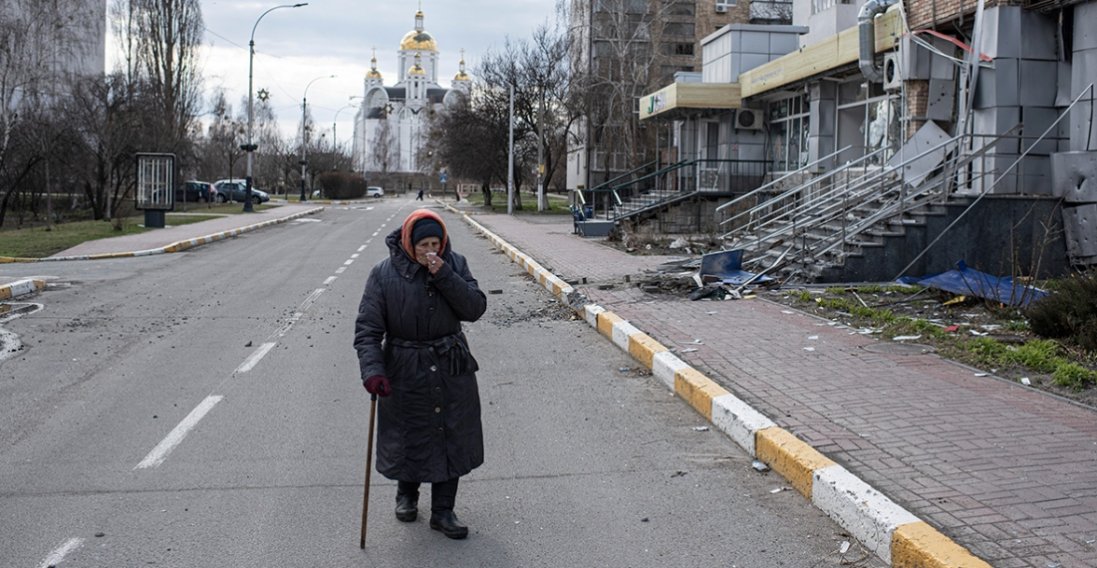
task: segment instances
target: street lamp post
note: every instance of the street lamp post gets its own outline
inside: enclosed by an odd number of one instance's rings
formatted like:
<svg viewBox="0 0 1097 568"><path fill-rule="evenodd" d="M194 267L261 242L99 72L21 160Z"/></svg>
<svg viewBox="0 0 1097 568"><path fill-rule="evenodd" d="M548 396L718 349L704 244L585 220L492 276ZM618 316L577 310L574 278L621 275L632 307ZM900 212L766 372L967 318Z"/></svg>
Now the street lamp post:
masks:
<svg viewBox="0 0 1097 568"><path fill-rule="evenodd" d="M320 76L313 79L306 85L302 100L301 144L301 152L300 163L301 169L300 192L300 201L303 202L307 201L306 192L307 158L306 154L307 142L307 130L306 126L307 108L307 93L312 84L321 79L337 77L333 75Z"/></svg>
<svg viewBox="0 0 1097 568"><path fill-rule="evenodd" d="M253 174L254 152L257 148L253 140L253 71L254 49L254 37L257 26L264 16L275 10L283 8L296 8L308 5L308 3L299 3L276 6L267 10L260 15L253 26L249 40L248 111L247 144L242 148L247 154L246 187L244 205L244 212L253 212L252 199L252 186Z"/></svg>

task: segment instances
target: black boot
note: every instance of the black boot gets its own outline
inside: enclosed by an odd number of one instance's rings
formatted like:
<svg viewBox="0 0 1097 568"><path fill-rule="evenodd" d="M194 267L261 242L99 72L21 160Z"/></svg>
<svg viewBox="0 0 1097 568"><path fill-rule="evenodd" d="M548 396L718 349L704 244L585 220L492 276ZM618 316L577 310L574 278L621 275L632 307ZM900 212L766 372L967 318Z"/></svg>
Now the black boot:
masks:
<svg viewBox="0 0 1097 568"><path fill-rule="evenodd" d="M395 515L398 520L404 522L412 522L416 520L418 511L417 504L419 495L418 493L419 483L399 481L398 484L398 492L396 498L396 502Z"/></svg>
<svg viewBox="0 0 1097 568"><path fill-rule="evenodd" d="M432 511L430 522L430 527L435 530L441 531L446 537L453 539L462 539L466 538L468 534L468 529L466 525L461 524L452 509L448 510Z"/></svg>
<svg viewBox="0 0 1097 568"><path fill-rule="evenodd" d="M460 523L453 511L459 478L455 478L444 482L432 483L431 495L432 499L430 526L432 529L441 531L446 537L453 539L465 539L468 534L468 528Z"/></svg>

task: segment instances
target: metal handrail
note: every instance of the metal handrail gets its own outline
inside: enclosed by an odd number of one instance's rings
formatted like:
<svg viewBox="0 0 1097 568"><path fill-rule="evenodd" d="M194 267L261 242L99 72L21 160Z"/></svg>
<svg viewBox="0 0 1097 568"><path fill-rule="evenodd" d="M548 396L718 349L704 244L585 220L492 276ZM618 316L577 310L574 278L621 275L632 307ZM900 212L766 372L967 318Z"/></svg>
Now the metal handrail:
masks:
<svg viewBox="0 0 1097 568"><path fill-rule="evenodd" d="M847 172L854 167L882 152L891 148L884 147L865 155L838 168L830 171L822 176L810 180L783 192L752 208L732 216L719 224L724 224L740 218L746 215L753 215L762 210L773 206L774 203L790 198L806 188L827 180L843 172ZM734 231L724 234L725 238ZM862 179L869 174L866 172ZM748 227L755 223L748 223Z"/></svg>
<svg viewBox="0 0 1097 568"><path fill-rule="evenodd" d="M609 186L618 180L633 174L650 166L657 163L657 159L632 169L618 176L605 181L587 191L603 191L609 188Z"/></svg>
<svg viewBox="0 0 1097 568"><path fill-rule="evenodd" d="M759 187L746 194L717 207L714 211L718 212L725 208L735 204L742 200L752 196L757 193L764 191L770 187L794 175L802 173L810 168L847 150L852 148L852 144L847 146L835 152L811 162L800 168L791 172L786 173L785 175Z"/></svg>

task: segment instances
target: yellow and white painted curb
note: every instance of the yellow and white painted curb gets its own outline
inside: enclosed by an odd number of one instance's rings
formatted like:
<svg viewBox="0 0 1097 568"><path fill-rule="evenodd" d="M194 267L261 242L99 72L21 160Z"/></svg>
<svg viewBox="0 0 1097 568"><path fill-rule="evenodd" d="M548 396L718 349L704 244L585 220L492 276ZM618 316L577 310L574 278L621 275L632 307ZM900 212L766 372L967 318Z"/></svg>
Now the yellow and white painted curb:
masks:
<svg viewBox="0 0 1097 568"><path fill-rule="evenodd" d="M106 259L136 257L179 252L205 244L232 237L272 225L289 221L303 216L317 213L323 211L324 207L317 207L312 209L246 226L201 237L179 241L165 246L147 250L96 254L38 258L0 257L0 263L19 263Z"/></svg>
<svg viewBox="0 0 1097 568"><path fill-rule="evenodd" d="M905 568L991 568L988 564L822 454L677 357L668 349L624 319L578 296L572 287L531 258L460 211L446 206L453 212L462 216L467 223L483 234L514 261L525 268L543 287L572 308L600 333L649 369L655 377L688 403L711 424L730 438L754 458L763 462L782 476L798 491L890 566Z"/></svg>
<svg viewBox="0 0 1097 568"><path fill-rule="evenodd" d="M0 285L0 301L14 299L22 296L40 292L45 289L46 285L45 280L37 279L23 279L8 284Z"/></svg>

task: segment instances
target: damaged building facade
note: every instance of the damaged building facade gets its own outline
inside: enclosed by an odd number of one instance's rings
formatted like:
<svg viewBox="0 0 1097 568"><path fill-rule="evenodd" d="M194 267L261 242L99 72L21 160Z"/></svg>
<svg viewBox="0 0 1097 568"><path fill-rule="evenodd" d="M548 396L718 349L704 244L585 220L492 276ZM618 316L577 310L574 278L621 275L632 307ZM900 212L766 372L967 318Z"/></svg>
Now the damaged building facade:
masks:
<svg viewBox="0 0 1097 568"><path fill-rule="evenodd" d="M614 187L614 219L639 231L722 234L728 248L742 248L753 267L803 281L876 281L946 271L961 261L985 271L1002 274L1048 276L1097 263L1097 127L1093 120L1097 71L1097 2L1035 1L1020 3L918 0L871 0L859 5L826 0L795 0L792 25L731 24L702 39L702 72L677 74L675 81L639 99L640 119L671 131L676 162L655 172L639 173Z"/></svg>

